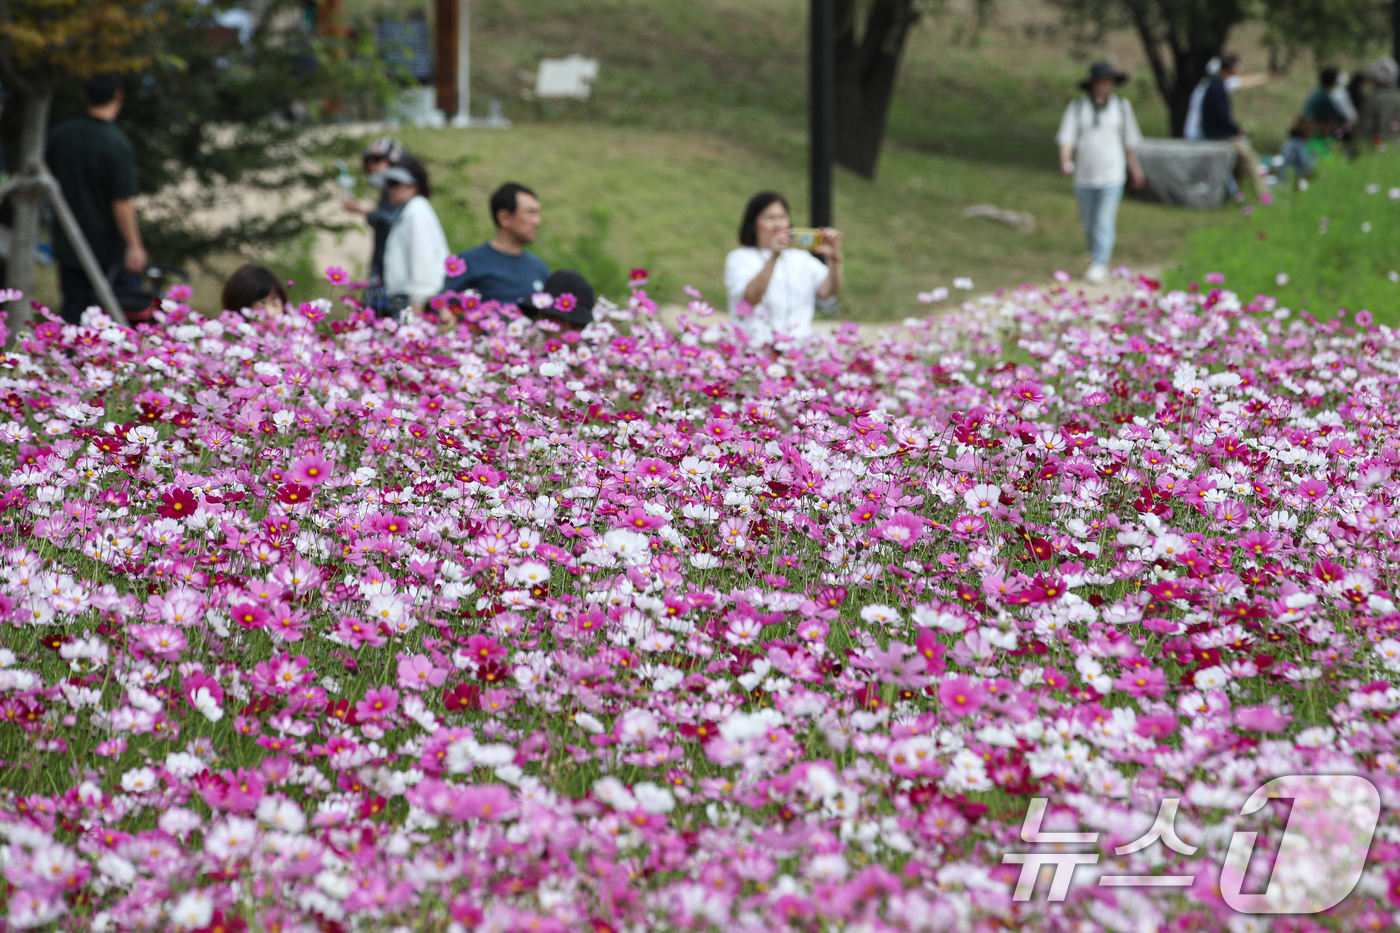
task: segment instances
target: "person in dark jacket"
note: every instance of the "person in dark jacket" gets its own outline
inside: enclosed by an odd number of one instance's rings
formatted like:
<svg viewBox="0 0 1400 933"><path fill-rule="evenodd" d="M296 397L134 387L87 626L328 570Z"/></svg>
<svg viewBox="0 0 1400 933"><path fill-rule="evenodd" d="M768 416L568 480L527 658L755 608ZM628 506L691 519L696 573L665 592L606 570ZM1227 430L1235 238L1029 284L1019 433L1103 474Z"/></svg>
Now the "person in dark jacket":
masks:
<svg viewBox="0 0 1400 933"><path fill-rule="evenodd" d="M1201 130L1203 139L1229 142L1236 152L1235 178L1252 185L1257 194L1262 196L1267 189L1262 179L1261 161L1241 127L1235 122L1226 83L1238 70L1238 56L1222 56L1219 72L1210 78L1202 100L1201 115ZM1242 200L1243 196L1237 184L1231 184L1232 193L1236 200Z"/></svg>
<svg viewBox="0 0 1400 933"><path fill-rule="evenodd" d="M376 206L347 197L344 203L346 209L365 218L374 238L368 276L373 286L368 296L368 302L380 316L390 315L382 299L383 289L378 287L382 282L385 249L390 229L397 214L398 206L392 203L387 188L383 183L384 173L393 166L399 165L408 154L402 143L393 137L381 137L369 145L362 154L362 164L372 186L377 186L381 192Z"/></svg>
<svg viewBox="0 0 1400 933"><path fill-rule="evenodd" d="M134 198L139 193L133 143L115 123L125 101L121 77L106 72L89 78L84 87L87 114L62 122L49 133L45 160L94 256L100 271L107 274L116 288L139 288L148 260L138 226ZM54 228L53 235L63 301L61 316L70 324L78 324L87 307L98 304L97 295L82 266L77 247L71 243L60 227Z"/></svg>

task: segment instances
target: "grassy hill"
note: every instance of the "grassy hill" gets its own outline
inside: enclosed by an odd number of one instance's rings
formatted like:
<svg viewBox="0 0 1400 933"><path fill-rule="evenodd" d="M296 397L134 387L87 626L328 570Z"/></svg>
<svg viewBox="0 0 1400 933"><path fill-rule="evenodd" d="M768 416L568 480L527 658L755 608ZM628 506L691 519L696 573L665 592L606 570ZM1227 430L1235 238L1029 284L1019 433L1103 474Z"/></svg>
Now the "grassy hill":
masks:
<svg viewBox="0 0 1400 933"><path fill-rule="evenodd" d="M434 171L437 207L454 247L468 246L489 234L485 197L502 180L519 180L538 188L545 202L545 226L537 249L554 267L575 266L610 291L634 264L651 268L657 298L680 301L682 284L696 285L718 304L720 271L748 195L765 187L786 192L801 223L806 221L806 0L474 0L472 12L473 99L479 115L495 97L517 125L508 131L404 130L401 135ZM1077 47L1041 0L1001 0L996 17L980 30L956 0L946 15L923 20L912 33L891 114L883 160L874 182L837 170L834 209L848 242L847 315L863 319L899 318L916 309L915 293L969 275L981 288L1044 280L1056 268L1079 273L1086 262L1072 191L1056 170L1052 138L1061 112L1090 60L1109 57L1136 76L1126 88L1149 135L1165 135L1166 118L1132 34L1111 32L1100 47ZM1116 261L1158 266L1183 249L1189 232L1222 216L1130 201L1123 206ZM596 56L603 64L593 100L586 103L522 100L520 71L533 69L542 56ZM1313 80L1303 67L1281 80L1239 95L1236 112L1264 146L1278 139ZM983 203L1032 212L1038 221L1034 234L960 216L963 207ZM1236 44L1248 72L1267 64L1256 35L1246 30ZM276 262L304 283L314 277L307 257L288 250ZM197 281L197 300L213 301L217 281Z"/></svg>
<svg viewBox="0 0 1400 933"><path fill-rule="evenodd" d="M518 125L509 131L404 132L405 139L429 158L455 199L451 208L438 207L454 245L486 237L485 195L500 181L516 178L538 188L545 201L546 221L538 252L556 266L569 263L605 280L634 264L650 267L662 298L678 300L681 285L694 284L718 302L720 270L748 194L771 186L789 195L800 223L806 218L806 0L709 0L702 4L649 0L479 0L473 11L474 100L480 113L495 96ZM1043 280L1056 268L1078 273L1086 262L1072 191L1056 170L1052 139L1060 115L1089 59L1108 56L1139 76L1125 88L1150 135L1166 135L1166 115L1132 35L1111 33L1103 47L1077 48L1042 3L1008 0L980 31L964 10L922 21L911 36L892 111L884 157L875 182L838 169L834 210L848 240L847 314L866 319L900 317L917 308L914 294L966 274L982 287ZM1131 201L1123 205L1117 261L1158 266L1183 247L1188 232L1218 215ZM596 57L603 62L594 98L587 103L523 101L520 72L534 68L540 57L575 53ZM1312 81L1303 71L1241 95L1237 107L1245 122L1279 132ZM1032 212L1038 223L1032 234L961 216L962 208L982 203ZM1248 71L1266 66L1253 35L1240 36Z"/></svg>

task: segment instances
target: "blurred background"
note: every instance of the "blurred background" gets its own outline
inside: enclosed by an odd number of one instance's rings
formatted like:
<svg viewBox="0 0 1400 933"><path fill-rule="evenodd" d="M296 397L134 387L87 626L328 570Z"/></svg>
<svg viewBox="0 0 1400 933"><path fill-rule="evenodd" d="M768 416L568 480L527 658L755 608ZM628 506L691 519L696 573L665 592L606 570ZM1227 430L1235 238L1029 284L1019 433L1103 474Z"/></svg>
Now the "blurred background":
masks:
<svg viewBox="0 0 1400 933"><path fill-rule="evenodd" d="M442 3L326 1L252 5L176 4L133 46L127 108L120 121L137 146L142 178L141 223L152 260L189 269L197 307L213 308L224 274L246 260L263 261L294 282L293 300L335 293L320 273L329 264L360 274L368 262L369 240L362 222L339 206L346 186L369 198L358 155L369 139L397 135L432 171L434 204L454 250L490 237L487 194L503 181L520 181L540 192L545 220L534 250L554 267L577 267L610 297L625 296L629 270L646 267L657 301L682 302L687 284L722 306L721 271L749 194L768 187L787 194L799 223L807 222L807 0L469 0L470 112L478 126L451 126L452 107L433 109L454 86L457 60L442 61ZM1133 76L1124 88L1148 137L1172 135L1172 123L1134 10L1158 17L1158 63L1173 68L1172 43L1240 55L1242 71L1268 79L1235 95L1234 113L1262 155L1276 154L1324 63L1355 73L1391 49L1389 5L1348 0L994 0L842 0L858 43L887 6L914 17L902 38L883 139L871 172L835 171L834 222L846 234L847 284L841 313L860 320L898 319L925 310L915 295L967 276L979 292L1081 271L1085 255L1071 186L1060 174L1052 136L1091 61L1107 59ZM1115 260L1184 286L1210 271L1223 271L1231 288L1271 291L1321 313L1366 303L1384 320L1397 234L1387 193L1400 179L1392 160L1369 152L1353 163L1341 149L1325 152L1307 190L1280 183L1273 205L1194 210L1129 198L1122 207ZM544 99L535 93L541 61L573 55L599 63L585 99ZM79 78L53 75L53 122L80 110ZM16 94L0 119L0 146L16 165L23 104ZM1034 229L963 216L973 204L1030 214ZM40 269L38 298L56 299L52 272Z"/></svg>

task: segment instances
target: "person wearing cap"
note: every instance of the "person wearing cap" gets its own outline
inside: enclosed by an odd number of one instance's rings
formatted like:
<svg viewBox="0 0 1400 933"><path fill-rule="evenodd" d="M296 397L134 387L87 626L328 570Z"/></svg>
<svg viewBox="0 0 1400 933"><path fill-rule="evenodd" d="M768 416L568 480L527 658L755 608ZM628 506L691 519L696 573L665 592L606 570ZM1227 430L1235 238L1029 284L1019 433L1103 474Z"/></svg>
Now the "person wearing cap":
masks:
<svg viewBox="0 0 1400 933"><path fill-rule="evenodd" d="M1068 104L1056 137L1063 174L1072 177L1083 229L1092 258L1084 278L1092 284L1106 280L1116 234L1116 217L1126 181L1129 177L1134 187L1142 187L1144 179L1137 152L1143 136L1130 103L1115 93L1115 88L1126 82L1129 77L1105 61L1092 64L1088 77L1078 85L1087 93Z"/></svg>
<svg viewBox="0 0 1400 933"><path fill-rule="evenodd" d="M381 173L386 194L394 208L394 214L386 241L384 255L384 290L390 301L389 314L393 316L406 307L420 312L430 299L443 290L446 261L450 253L442 226L429 200L431 192L427 170L418 159L404 154L399 163Z"/></svg>
<svg viewBox="0 0 1400 933"><path fill-rule="evenodd" d="M537 237L541 221L541 202L533 190L512 181L501 186L490 196L489 207L495 230L493 238L459 254L467 267L465 272L448 280L447 289L456 292L475 290L483 301L494 301L504 304L518 304L542 290L544 281L550 276L549 266L539 257L525 248Z"/></svg>
<svg viewBox="0 0 1400 933"><path fill-rule="evenodd" d="M1400 80L1400 66L1394 58L1384 57L1373 64L1368 73L1375 86L1365 97L1358 117L1356 132L1358 137L1379 144L1385 137L1400 134L1400 88L1396 88Z"/></svg>
<svg viewBox="0 0 1400 933"><path fill-rule="evenodd" d="M596 301L594 290L582 274L574 270L555 270L544 283L542 290L532 295L530 299L520 303L521 310L528 317L554 321L566 332L580 332L593 322L593 311Z"/></svg>
<svg viewBox="0 0 1400 933"><path fill-rule="evenodd" d="M371 229L373 244L369 267L369 279L376 284L382 283L384 250L395 209L382 185L382 173L400 162L407 153L402 143L395 138L385 136L374 141L362 152L362 164L371 186L379 188L381 193L377 206L348 196L343 203L345 209L363 217Z"/></svg>

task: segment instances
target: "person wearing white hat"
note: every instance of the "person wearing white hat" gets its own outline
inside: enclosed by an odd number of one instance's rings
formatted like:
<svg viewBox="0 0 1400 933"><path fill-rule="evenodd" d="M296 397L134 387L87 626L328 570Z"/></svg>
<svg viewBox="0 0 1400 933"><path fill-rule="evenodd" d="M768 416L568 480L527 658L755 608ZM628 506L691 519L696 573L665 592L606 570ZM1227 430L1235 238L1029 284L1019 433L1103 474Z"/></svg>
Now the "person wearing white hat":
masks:
<svg viewBox="0 0 1400 933"><path fill-rule="evenodd" d="M1091 257L1084 279L1092 284L1106 280L1116 234L1116 217L1126 180L1130 179L1134 187L1141 187L1145 181L1137 153L1143 136L1130 103L1115 93L1115 88L1128 81L1128 76L1106 62L1098 62L1091 67L1088 77L1078 85L1086 94L1071 102L1065 111L1056 137L1063 174L1072 177L1081 220Z"/></svg>

